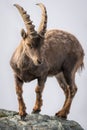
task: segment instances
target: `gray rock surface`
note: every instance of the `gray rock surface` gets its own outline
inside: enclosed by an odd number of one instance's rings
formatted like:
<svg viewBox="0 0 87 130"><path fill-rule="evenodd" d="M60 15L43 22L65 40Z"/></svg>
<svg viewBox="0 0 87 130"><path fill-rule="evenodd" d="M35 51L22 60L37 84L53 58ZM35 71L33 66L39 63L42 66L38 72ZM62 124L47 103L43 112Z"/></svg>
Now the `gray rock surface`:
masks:
<svg viewBox="0 0 87 130"><path fill-rule="evenodd" d="M25 119L25 121L21 121L20 117L17 112L12 111L2 110L0 108L0 130L84 130L77 122L73 121L71 121L59 118L55 116L50 116L46 115L36 114L27 115Z"/></svg>

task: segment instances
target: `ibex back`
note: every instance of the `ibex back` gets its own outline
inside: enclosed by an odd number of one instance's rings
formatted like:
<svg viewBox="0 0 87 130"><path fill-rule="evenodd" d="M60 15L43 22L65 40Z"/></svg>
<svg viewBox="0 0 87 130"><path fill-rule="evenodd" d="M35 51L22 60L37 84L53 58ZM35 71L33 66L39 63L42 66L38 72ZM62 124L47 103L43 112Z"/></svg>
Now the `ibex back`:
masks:
<svg viewBox="0 0 87 130"><path fill-rule="evenodd" d="M16 7L19 11L24 21L27 32L26 33L24 29L22 29L21 33L22 39L20 44L17 48L12 57L10 63L14 73L16 88L16 92L18 97L19 107L19 116L20 114L22 120L25 118L26 114L26 108L22 95L23 92L22 87L24 82L29 82L35 79L37 79L37 86L35 90L36 94L36 100L35 105L33 109L33 113L37 113L41 111L42 101L42 94L45 84L46 80L48 76L55 76L60 86L64 92L65 96L65 100L64 104L62 108L59 112L56 113L56 116L66 118L69 112L73 97L75 96L77 89L75 82L75 72L76 74L78 68L83 67L83 64L84 52L78 40L71 34L64 31L58 30L54 30L46 31L47 25L47 14L45 6L42 3L36 4L41 7L42 11L42 17L40 25L38 31L35 31L34 25L33 25L29 15L27 13L22 7L17 4L15 4Z"/></svg>

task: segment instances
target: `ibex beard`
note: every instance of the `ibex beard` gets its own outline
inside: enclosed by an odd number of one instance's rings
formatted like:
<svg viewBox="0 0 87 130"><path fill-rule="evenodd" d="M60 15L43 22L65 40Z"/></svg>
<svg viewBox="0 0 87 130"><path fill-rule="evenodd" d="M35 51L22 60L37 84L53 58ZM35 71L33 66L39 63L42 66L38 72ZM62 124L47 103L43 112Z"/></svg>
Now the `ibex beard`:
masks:
<svg viewBox="0 0 87 130"><path fill-rule="evenodd" d="M69 113L72 101L76 93L77 89L75 82L75 75L78 69L83 67L84 52L81 45L75 36L67 32L59 30L56 29L47 31L47 12L45 7L42 3L36 4L41 7L42 11L42 18L38 31L35 31L34 25L33 25L29 15L27 13L22 7L17 4L15 4L16 7L20 13L24 21L27 32L23 29L21 30L21 34L22 38L21 42L13 54L11 59L10 64L14 72L15 81L16 89L16 93L18 97L19 109L19 114L20 116L23 121L26 115L26 107L22 96L23 92L22 88L24 82L29 82L35 79L37 79L37 86L35 90L36 94L36 100L35 105L33 109L33 113L37 113L41 111L41 107L43 103L42 100L42 94L45 84L46 80L48 76L55 76L60 86L64 92L65 96L65 100L64 104L62 108L59 112L56 113L56 116L64 118L67 118L68 113Z"/></svg>

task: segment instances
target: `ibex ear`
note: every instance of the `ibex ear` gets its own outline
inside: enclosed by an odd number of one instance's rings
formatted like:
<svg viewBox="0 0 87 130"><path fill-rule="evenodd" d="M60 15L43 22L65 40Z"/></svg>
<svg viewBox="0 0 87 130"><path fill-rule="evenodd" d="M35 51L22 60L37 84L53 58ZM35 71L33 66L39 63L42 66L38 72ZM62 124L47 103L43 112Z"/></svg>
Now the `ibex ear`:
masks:
<svg viewBox="0 0 87 130"><path fill-rule="evenodd" d="M27 35L24 29L21 30L21 35L24 40L27 36Z"/></svg>

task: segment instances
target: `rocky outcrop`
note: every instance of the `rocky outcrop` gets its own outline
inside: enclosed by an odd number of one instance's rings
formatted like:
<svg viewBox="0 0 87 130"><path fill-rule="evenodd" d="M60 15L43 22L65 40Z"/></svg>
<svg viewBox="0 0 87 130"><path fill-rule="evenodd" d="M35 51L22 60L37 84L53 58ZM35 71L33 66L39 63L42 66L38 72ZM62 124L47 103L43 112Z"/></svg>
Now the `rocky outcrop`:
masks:
<svg viewBox="0 0 87 130"><path fill-rule="evenodd" d="M50 116L46 115L36 114L27 115L25 121L22 121L20 118L20 117L17 112L4 110L0 110L0 130L84 130L77 122L73 121L71 121L59 118L55 116Z"/></svg>

